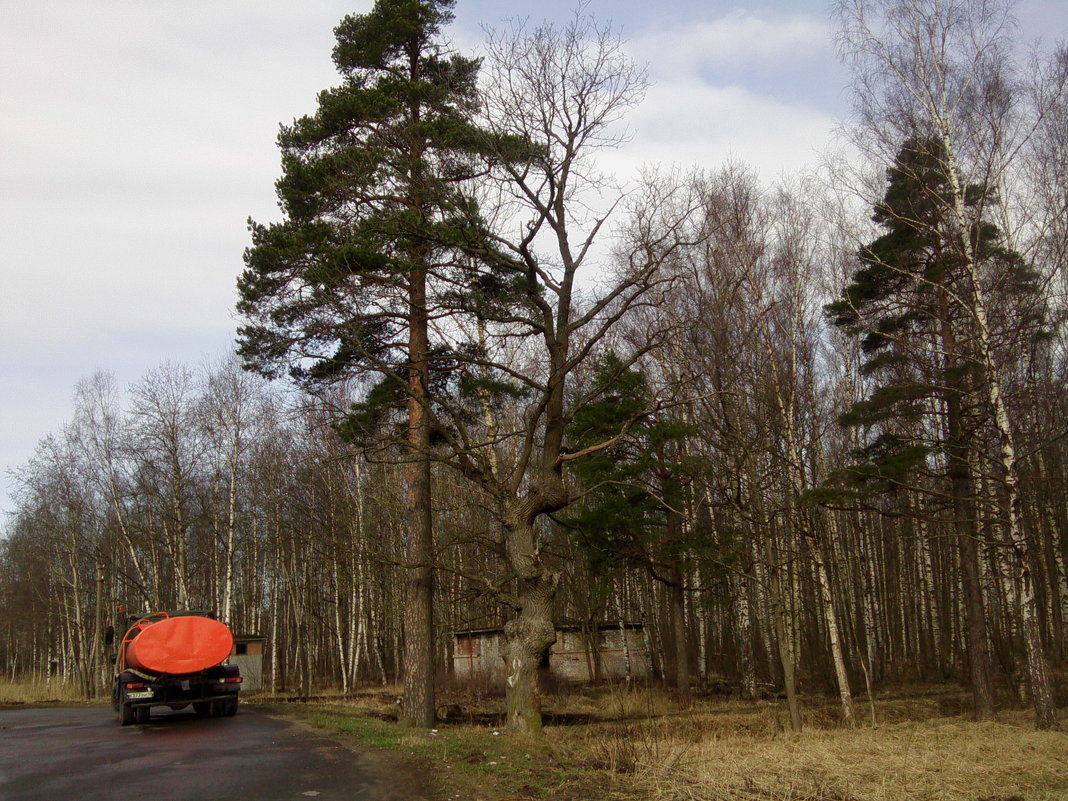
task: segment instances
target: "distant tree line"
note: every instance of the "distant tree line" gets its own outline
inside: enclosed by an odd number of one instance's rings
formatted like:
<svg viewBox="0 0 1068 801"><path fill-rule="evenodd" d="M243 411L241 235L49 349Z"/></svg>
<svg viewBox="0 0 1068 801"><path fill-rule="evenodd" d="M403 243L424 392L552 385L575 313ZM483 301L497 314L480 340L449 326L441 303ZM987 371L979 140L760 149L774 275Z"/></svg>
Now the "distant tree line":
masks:
<svg viewBox="0 0 1068 801"><path fill-rule="evenodd" d="M254 224L241 288L239 356L197 369L165 363L124 391L104 372L77 385L70 425L46 438L17 474L16 511L0 544L0 667L16 678L56 671L98 695L111 671L103 635L117 609L212 608L238 632L268 637L268 689L304 692L400 681L410 721L432 721L436 678L450 669L451 630L505 627L510 726L532 732L541 728L536 668L559 620L576 621L592 636L603 622L644 621L655 672L686 701L694 688L727 679L748 699L770 688L787 694L794 729L802 726L804 692L835 692L847 724L858 720L853 697L893 682L958 680L972 690L976 718L992 717L1006 700L1032 704L1038 727L1055 726L1055 677L1068 656L1068 412L1064 315L1068 273L1068 49L1014 65L1011 16L1001 2L843 1L836 10L841 54L855 77L849 156L830 158L819 172L768 187L740 163L684 174L651 170L623 188L597 170L596 155L621 141L624 113L640 100L646 82L611 31L578 14L566 27L519 25L492 36L482 65L445 50L440 37L452 4L441 0L379 0L372 12L342 21L334 54L343 85L320 95L318 112L282 128L281 223Z"/></svg>

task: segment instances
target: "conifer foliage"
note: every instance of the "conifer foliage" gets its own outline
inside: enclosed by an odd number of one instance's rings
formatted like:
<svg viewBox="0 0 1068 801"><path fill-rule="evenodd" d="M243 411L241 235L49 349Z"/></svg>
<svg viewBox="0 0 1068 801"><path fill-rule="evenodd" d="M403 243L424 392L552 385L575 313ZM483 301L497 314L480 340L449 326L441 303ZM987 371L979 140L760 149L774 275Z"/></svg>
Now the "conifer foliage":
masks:
<svg viewBox="0 0 1068 801"><path fill-rule="evenodd" d="M246 252L238 308L248 322L240 331L239 350L247 365L273 377L285 368L295 380L310 387L356 375L379 382L376 397L407 408L409 598L406 612L405 713L413 722L429 726L434 720L432 645L432 559L429 395L432 354L427 322L459 270L458 252L475 244L480 227L476 206L463 189L475 169L478 146L484 138L470 120L476 108L477 61L447 53L440 40L441 29L451 18L452 0L378 0L370 13L345 17L337 27L333 60L344 82L319 94L317 112L281 128L282 175L276 185L284 220L267 226L250 221L253 244Z"/></svg>
<svg viewBox="0 0 1068 801"><path fill-rule="evenodd" d="M280 128L283 173L276 187L284 220L266 225L250 221L253 245L246 252L238 309L247 322L240 330L239 349L247 364L270 376L284 372L312 384L370 368L388 374L409 364L405 335L413 318L427 310L411 296L426 275L442 281L456 263L456 248L478 228L477 208L463 190L481 135L470 119L476 108L477 61L446 53L438 40L442 26L451 19L451 0L380 0L370 14L346 17L337 27L333 58L344 83L319 94L317 111Z"/></svg>
<svg viewBox="0 0 1068 801"><path fill-rule="evenodd" d="M887 172L887 192L871 218L885 231L856 254L861 265L839 299L825 307L832 323L859 338L864 361L860 372L870 380L871 392L842 415L844 425L865 427L871 434L858 462L844 473L855 483L876 483L887 489L906 480L907 471L920 467L931 453L963 444L946 440L962 436L959 419L942 426L933 416L950 409L973 420L982 389L982 364L968 343L975 339L968 301L974 291L956 236L949 183L945 173L945 146L937 137L911 139L902 145L894 165ZM991 289L1004 306L1015 306L1011 331L1005 331L1003 344L1019 344L1042 335L1043 318L1037 276L1020 255L1005 246L998 227L984 218L984 211L992 206L995 198L988 187L973 185L965 188L968 207L974 212L968 237Z"/></svg>

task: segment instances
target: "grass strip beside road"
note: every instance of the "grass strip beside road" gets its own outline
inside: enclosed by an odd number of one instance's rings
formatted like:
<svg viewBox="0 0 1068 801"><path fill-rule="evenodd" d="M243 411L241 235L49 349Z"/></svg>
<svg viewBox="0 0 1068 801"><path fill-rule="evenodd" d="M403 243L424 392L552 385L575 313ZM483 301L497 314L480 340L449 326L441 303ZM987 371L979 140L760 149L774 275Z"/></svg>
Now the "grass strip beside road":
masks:
<svg viewBox="0 0 1068 801"><path fill-rule="evenodd" d="M294 717L331 733L355 738L361 746L397 751L413 762L413 768L432 777L433 785L426 794L433 799L475 801L536 801L542 799L557 801L592 801L596 800L633 801L641 796L630 791L629 784L602 770L582 765L552 746L549 740L542 742L504 736L498 729L477 725L451 724L430 730L410 728L402 724L330 704L313 704L256 705L271 714Z"/></svg>
<svg viewBox="0 0 1068 801"><path fill-rule="evenodd" d="M806 697L806 729L798 735L785 730L788 719L783 703L708 697L682 709L661 691L625 693L587 690L549 699L545 740L534 741L505 735L497 728L502 712L489 698L463 708L466 716L433 730L413 729L397 723L391 695L366 693L360 698L271 705L269 712L294 716L327 731L355 738L360 745L398 753L433 784L426 795L440 801L802 801L1068 801L1068 732L1035 732L1023 707L1003 709L999 722L972 723L967 716L963 692L957 686L909 687L878 698L878 724L849 729L842 724L833 698Z"/></svg>

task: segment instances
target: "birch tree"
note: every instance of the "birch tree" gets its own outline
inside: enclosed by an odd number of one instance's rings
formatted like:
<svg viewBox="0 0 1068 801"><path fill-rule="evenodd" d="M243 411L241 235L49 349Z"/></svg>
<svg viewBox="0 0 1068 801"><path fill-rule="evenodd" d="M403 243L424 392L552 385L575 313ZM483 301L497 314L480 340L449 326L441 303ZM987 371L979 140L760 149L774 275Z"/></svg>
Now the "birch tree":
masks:
<svg viewBox="0 0 1068 801"><path fill-rule="evenodd" d="M160 600L164 606L189 609L193 601L191 552L193 548L193 527L197 512L194 488L205 452L205 444L201 430L196 424L198 389L194 370L184 365L167 362L149 372L131 388L133 428L139 488L150 504L151 513L144 522L156 535L168 558L170 586Z"/></svg>

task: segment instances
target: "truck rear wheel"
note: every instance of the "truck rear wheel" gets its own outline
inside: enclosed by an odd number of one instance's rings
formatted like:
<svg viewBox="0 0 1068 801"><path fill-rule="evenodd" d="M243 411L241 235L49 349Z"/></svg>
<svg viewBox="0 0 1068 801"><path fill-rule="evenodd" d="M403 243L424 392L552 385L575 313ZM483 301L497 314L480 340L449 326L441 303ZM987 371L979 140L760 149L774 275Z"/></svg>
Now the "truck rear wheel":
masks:
<svg viewBox="0 0 1068 801"><path fill-rule="evenodd" d="M133 723L135 720L135 710L127 703L120 701L117 708L117 716L119 724L124 726Z"/></svg>
<svg viewBox="0 0 1068 801"><path fill-rule="evenodd" d="M236 698L228 699L223 702L224 706L224 714L227 716L233 716L236 714L238 706L238 699Z"/></svg>
<svg viewBox="0 0 1068 801"><path fill-rule="evenodd" d="M199 702L193 702L193 708L198 717L206 717L210 715L212 711L212 702L208 701L203 701Z"/></svg>
<svg viewBox="0 0 1068 801"><path fill-rule="evenodd" d="M135 722L139 724L149 723L151 708L145 705L144 707L138 707L134 708Z"/></svg>

